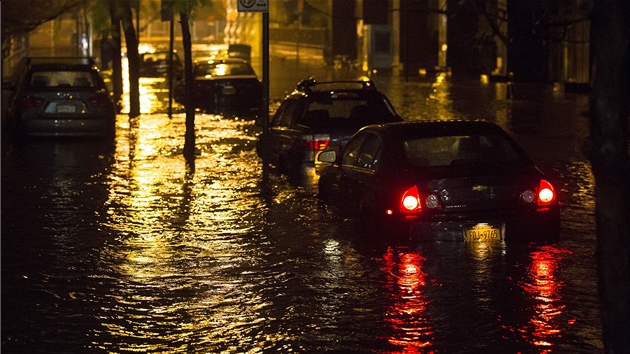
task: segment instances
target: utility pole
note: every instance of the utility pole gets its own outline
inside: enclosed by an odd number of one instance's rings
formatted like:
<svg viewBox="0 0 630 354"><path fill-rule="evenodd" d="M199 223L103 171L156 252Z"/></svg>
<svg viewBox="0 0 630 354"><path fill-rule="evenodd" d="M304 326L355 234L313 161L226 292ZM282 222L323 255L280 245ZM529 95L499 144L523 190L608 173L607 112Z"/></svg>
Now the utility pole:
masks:
<svg viewBox="0 0 630 354"><path fill-rule="evenodd" d="M393 48L393 65L394 71L393 71L396 76L400 75L401 66L402 66L400 59L400 36L401 32L400 25L400 19L401 13L400 8L401 4L401 0L392 0L392 26Z"/></svg>

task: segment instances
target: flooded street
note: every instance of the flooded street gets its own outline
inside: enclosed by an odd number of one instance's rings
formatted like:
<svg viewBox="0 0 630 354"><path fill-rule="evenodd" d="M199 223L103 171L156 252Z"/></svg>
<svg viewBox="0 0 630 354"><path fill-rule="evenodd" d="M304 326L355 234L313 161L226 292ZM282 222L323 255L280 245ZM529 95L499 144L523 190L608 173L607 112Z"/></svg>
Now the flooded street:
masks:
<svg viewBox="0 0 630 354"><path fill-rule="evenodd" d="M308 183L292 183L283 176L270 175L272 194L262 193L262 164L254 149L260 129L251 121L204 114L196 115L197 153L194 162L183 159L184 114L147 113L133 119L119 114L115 141L32 139L18 143L2 137L2 353L81 353L85 352L216 353L316 352L437 353L590 353L603 352L596 278L593 178L588 161L580 149L588 132L588 97L517 85L514 100L505 100L505 84L443 78L408 81L388 76L374 76L375 86L386 93L402 117L411 120L456 118L492 120L508 130L542 169L560 181L562 229L559 243L487 243L423 242L414 244L377 246L364 242L351 221L338 218L321 203ZM309 68L272 71L272 108L297 81L291 75L305 75ZM322 75L342 75L327 70L310 68Z"/></svg>

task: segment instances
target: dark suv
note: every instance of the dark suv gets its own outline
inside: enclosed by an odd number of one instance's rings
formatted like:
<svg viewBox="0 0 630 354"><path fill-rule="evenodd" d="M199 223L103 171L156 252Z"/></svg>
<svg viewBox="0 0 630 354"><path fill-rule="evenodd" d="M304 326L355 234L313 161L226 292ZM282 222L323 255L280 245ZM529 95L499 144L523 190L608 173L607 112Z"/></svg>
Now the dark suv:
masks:
<svg viewBox="0 0 630 354"><path fill-rule="evenodd" d="M376 89L374 83L370 80L317 82L313 77L300 82L292 93L287 96L271 120L269 127L269 135L261 134L258 139L257 150L259 157L264 158L263 144L264 138L269 140L268 162L275 166L279 172L297 176L317 177L324 163L317 161L317 157L321 152L331 150L338 151L357 130L366 125L403 121L385 95Z"/></svg>

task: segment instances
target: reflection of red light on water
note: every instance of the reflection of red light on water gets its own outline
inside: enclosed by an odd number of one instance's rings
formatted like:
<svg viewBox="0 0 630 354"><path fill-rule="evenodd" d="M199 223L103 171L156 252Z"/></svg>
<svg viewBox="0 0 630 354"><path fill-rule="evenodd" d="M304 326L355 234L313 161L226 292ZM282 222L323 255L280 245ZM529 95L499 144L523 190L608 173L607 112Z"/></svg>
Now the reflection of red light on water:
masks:
<svg viewBox="0 0 630 354"><path fill-rule="evenodd" d="M392 333L387 339L389 343L401 347L400 351L393 351L388 353L431 353L425 349L431 346L431 340L434 332L431 327L425 311L428 305L424 291L426 284L425 278L426 274L422 271L422 263L425 259L417 252L398 252L390 247L383 257L383 269L386 279L384 286L388 291L390 305L385 320L392 328Z"/></svg>
<svg viewBox="0 0 630 354"><path fill-rule="evenodd" d="M533 305L525 310L533 312L528 322L514 328L506 328L513 332L518 332L525 340L539 348L543 354L552 351L553 342L549 339L560 336L565 329L566 323L573 324L574 320L562 323L559 318L563 313L565 306L561 304L563 284L558 278L558 264L562 254L567 252L552 246L546 246L530 253L530 263L527 268L527 272L519 285L530 297L527 302Z"/></svg>

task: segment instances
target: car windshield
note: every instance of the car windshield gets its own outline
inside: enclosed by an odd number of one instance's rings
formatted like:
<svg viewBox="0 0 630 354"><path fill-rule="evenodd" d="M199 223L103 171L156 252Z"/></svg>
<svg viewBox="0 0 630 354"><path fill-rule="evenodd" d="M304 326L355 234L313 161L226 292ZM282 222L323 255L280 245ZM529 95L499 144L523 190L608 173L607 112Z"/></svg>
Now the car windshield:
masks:
<svg viewBox="0 0 630 354"><path fill-rule="evenodd" d="M306 126L319 126L336 122L341 123L346 123L350 125L354 123L359 126L392 122L397 120L397 116L388 104L382 100L350 96L346 97L328 98L319 100L311 101L304 116L299 123Z"/></svg>
<svg viewBox="0 0 630 354"><path fill-rule="evenodd" d="M255 73L249 65L245 63L209 63L205 64L198 64L195 68L194 76L222 76L245 75L255 75Z"/></svg>
<svg viewBox="0 0 630 354"><path fill-rule="evenodd" d="M34 88L83 88L98 87L100 84L94 73L87 71L73 71L64 70L60 71L37 71L32 73L30 78L29 87Z"/></svg>
<svg viewBox="0 0 630 354"><path fill-rule="evenodd" d="M406 156L409 162L413 165L422 167L431 166L444 166L462 164L492 164L519 161L519 155L509 143L501 135L459 135L457 136L451 136L429 137L405 140L403 144Z"/></svg>

